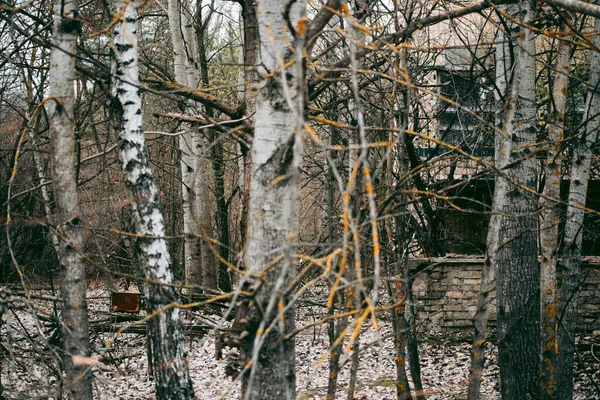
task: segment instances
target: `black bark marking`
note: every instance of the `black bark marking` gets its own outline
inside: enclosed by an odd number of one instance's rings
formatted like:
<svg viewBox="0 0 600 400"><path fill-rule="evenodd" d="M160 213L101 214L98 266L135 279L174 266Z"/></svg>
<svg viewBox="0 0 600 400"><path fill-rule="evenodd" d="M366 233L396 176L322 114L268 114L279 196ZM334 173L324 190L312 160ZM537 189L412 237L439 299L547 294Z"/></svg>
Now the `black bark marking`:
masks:
<svg viewBox="0 0 600 400"><path fill-rule="evenodd" d="M122 53L132 48L133 46L130 44L119 43L115 43L114 46L115 47L117 51ZM126 62L123 62L123 64L126 64Z"/></svg>
<svg viewBox="0 0 600 400"><path fill-rule="evenodd" d="M73 18L63 17L61 19L60 25L58 30L65 33L70 34L76 33L79 36L82 32L82 23L77 19L77 14L76 12Z"/></svg>
<svg viewBox="0 0 600 400"><path fill-rule="evenodd" d="M57 101L56 104L55 108L55 112L59 113L59 114L64 112L64 107L61 102Z"/></svg>
<svg viewBox="0 0 600 400"><path fill-rule="evenodd" d="M260 166L257 172L257 178L262 184L267 185L280 176L284 175L286 177L277 183L279 185L283 184L289 180L291 176L290 173L294 155L293 150L295 138L294 134L291 134L286 142L276 149L275 151L264 164ZM268 168L273 165L273 168Z"/></svg>
<svg viewBox="0 0 600 400"><path fill-rule="evenodd" d="M262 90L264 99L268 100L274 110L286 112L290 111L289 107L285 98L283 91L284 90L281 84L278 76L271 76L267 81L265 85Z"/></svg>

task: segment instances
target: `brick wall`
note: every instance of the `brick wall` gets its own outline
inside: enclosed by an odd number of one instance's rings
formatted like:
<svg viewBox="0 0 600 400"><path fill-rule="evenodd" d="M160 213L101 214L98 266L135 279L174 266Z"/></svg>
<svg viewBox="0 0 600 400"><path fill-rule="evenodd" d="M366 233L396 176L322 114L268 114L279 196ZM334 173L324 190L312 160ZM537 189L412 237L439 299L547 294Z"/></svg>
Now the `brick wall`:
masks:
<svg viewBox="0 0 600 400"><path fill-rule="evenodd" d="M460 331L472 329L472 319L475 312L479 293L483 259L479 258L441 258L439 259L412 259L409 264L413 272L417 274L413 284L413 288L419 319L426 329L441 331ZM585 259L582 265L582 269L585 279L580 290L580 312L578 328L587 331L600 330L600 261L597 257ZM495 301L491 308L490 326L495 328Z"/></svg>

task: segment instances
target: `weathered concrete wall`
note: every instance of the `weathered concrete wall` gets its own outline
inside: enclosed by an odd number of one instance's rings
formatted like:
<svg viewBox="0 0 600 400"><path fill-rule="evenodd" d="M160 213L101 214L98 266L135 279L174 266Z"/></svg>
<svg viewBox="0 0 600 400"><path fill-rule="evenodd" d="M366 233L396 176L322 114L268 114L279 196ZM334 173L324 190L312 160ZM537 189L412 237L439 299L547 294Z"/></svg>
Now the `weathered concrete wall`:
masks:
<svg viewBox="0 0 600 400"><path fill-rule="evenodd" d="M415 272L419 271L413 283L413 291L420 321L427 330L448 331L464 331L472 329L472 321L476 308L480 286L483 258L449 258L434 259L416 259L410 260L411 269ZM597 257L585 259L582 265L584 279L580 291L580 311L578 328L587 331L600 330L600 261ZM490 317L490 326L495 327L495 311ZM495 310L495 303L490 309Z"/></svg>

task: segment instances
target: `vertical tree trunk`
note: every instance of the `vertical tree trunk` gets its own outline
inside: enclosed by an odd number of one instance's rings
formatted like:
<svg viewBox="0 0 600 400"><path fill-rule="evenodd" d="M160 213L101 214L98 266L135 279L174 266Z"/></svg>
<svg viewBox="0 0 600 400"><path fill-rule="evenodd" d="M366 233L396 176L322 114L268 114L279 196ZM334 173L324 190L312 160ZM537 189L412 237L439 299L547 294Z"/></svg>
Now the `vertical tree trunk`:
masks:
<svg viewBox="0 0 600 400"><path fill-rule="evenodd" d="M202 227L207 236L212 238L215 233L214 228L218 229L220 244L215 247L211 246L209 241L203 239L201 250L203 259L202 268L204 275L203 279L205 287L211 289L220 289L225 292L231 292L231 281L227 264L229 257L229 249L230 243L229 230L228 206L225 197L224 174L223 145L218 132L211 130L205 139L204 148L198 150L204 153L198 160L198 173L202 180L198 182L199 201L198 208ZM209 87L209 77L208 62L205 45L205 31L211 19L211 13L203 21L201 1L198 1L195 18L195 42L197 46L197 60L195 64L199 64L200 81L204 86ZM214 176L214 202L212 198L209 183L209 168L211 164ZM205 112L209 119L214 117L212 107L206 107ZM215 221L213 225L213 208L208 206L216 203ZM208 148L208 142L211 142L210 159L206 153ZM225 262L219 261L216 252Z"/></svg>
<svg viewBox="0 0 600 400"><path fill-rule="evenodd" d="M404 324L403 329L406 329L405 337L406 347L406 357L408 361L410 374L412 379L414 389L417 400L425 400L426 398L423 388L420 365L420 360L418 348L417 331L417 316L416 305L413 293L413 284L414 278L410 273L408 264L405 258L400 265L401 269L397 271L399 277L405 287L403 291L406 295L404 316L399 320ZM401 179L405 179L409 174L409 167L410 163L407 148L406 135L405 133L408 128L410 116L411 92L407 86L402 91L402 97L400 111L400 132L396 146L398 153L401 168L399 175ZM410 85L410 74L408 69L407 56L407 49L403 49L399 70L402 75L402 79L406 81L408 86ZM397 228L405 231L409 220L407 209L407 214L401 217L402 222L397 221ZM401 237L408 247L409 241L404 232ZM410 1L406 8L411 8L413 3ZM401 198L400 203L404 203L408 201ZM403 226L399 228L398 223Z"/></svg>
<svg viewBox="0 0 600 400"><path fill-rule="evenodd" d="M406 371L406 362L411 350L408 346L407 337L412 334L411 330L414 328L409 325L406 316L406 305L408 301L408 291L411 290L408 278L408 265L405 250L401 247L397 255L395 275L397 280L396 283L393 301L397 303L393 315L394 318L393 325L395 337L396 391L396 396L397 400L410 400L412 397ZM406 220L405 216L400 216L396 218L396 246L408 245L408 240L404 236L406 224ZM420 367L417 353L416 361L417 363L416 368L419 373L414 373L413 365L410 365L413 379L413 385L417 399L424 399L420 377ZM403 142L400 138L399 142Z"/></svg>
<svg viewBox="0 0 600 400"><path fill-rule="evenodd" d="M243 28L244 96L243 100L247 116L251 116L248 121L248 125L252 126L255 120L254 115L256 108L256 99L258 80L258 73L257 68L259 57L259 53L260 35L259 31L256 0L245 0L242 2L243 24ZM246 143L240 144L243 159L242 168L243 183L241 221L240 226L242 247L246 244L248 225L250 197L252 177L252 144L254 140L254 132L248 132L249 134L244 137Z"/></svg>
<svg viewBox="0 0 600 400"><path fill-rule="evenodd" d="M74 399L92 399L92 376L89 366L77 360L90 356L86 294L85 265L82 257L81 214L78 201L75 172L75 121L73 104L74 100L75 59L77 38L81 30L81 22L78 18L78 1L64 0L57 0L54 6L53 47L51 51L49 86L50 95L53 99L49 106L50 136L53 188L57 214L56 221L62 240L59 246L59 256L61 271L61 296L63 300L62 317L64 348L64 368L66 376L65 388L68 397Z"/></svg>
<svg viewBox="0 0 600 400"><path fill-rule="evenodd" d="M43 160L41 158L40 149L37 138L37 129L28 131L33 146L35 150L34 153L34 160L38 177L42 186L46 180L46 174L44 170ZM52 201L48 187L44 185L40 188L44 204L44 208L48 224L53 224L53 216L51 208L51 201ZM52 231L49 234L50 239L57 255L60 253L59 246L59 241L56 233ZM39 117L36 117L36 126L38 125L37 121Z"/></svg>
<svg viewBox="0 0 600 400"><path fill-rule="evenodd" d="M243 340L242 351L248 360L252 361L250 372L243 375L241 396L245 399L277 400L284 399L295 399L295 347L293 338L283 338L294 328L294 311L285 293L286 286L295 271L294 256L294 246L298 232L298 179L301 157L301 139L304 123L304 99L303 52L306 27L305 2L301 1L292 6L289 17L291 25L297 30L296 62L293 69L281 71L290 38L286 34L286 20L283 16L283 4L276 0L262 0L259 5L258 17L260 33L261 65L266 73L257 92L255 134L252 159L252 178L247 249L245 257L247 272L256 276L262 276L270 285L254 282L256 291L254 301L257 305L249 310L249 335ZM304 15L298 20L299 11Z"/></svg>
<svg viewBox="0 0 600 400"><path fill-rule="evenodd" d="M142 123L142 105L139 93L139 82L137 36L137 23L138 15L136 5L124 2L117 2L115 11L119 18L113 28L113 45L114 57L112 82L113 102L112 106L113 122L119 137L120 156L128 187L131 193L133 214L138 236L136 246L140 266L144 269L147 280L144 286L147 314L152 317L147 322L151 366L155 378L156 398L161 399L174 399L181 400L194 398L194 394L186 359L185 340L178 309L173 306L178 300L172 268L166 242L162 214L159 208L158 190L149 166Z"/></svg>
<svg viewBox="0 0 600 400"><path fill-rule="evenodd" d="M337 386L340 368L340 360L343 350L343 336L348 325L348 317L342 317L329 320L328 326L330 347L328 384L326 398L328 400L333 400L336 398ZM338 183L335 176L335 168L339 168L338 161L341 161L339 151L331 149L329 153L327 172L327 208L324 217L325 224L327 225L327 242L331 243L335 241L335 218L336 212L335 208L336 187ZM336 294L330 294L330 298L328 302L328 315L332 316L335 314L336 304L333 300L337 300L337 305L342 313L347 312L344 293L336 290L338 282L336 282L331 290ZM334 83L331 88L332 92L331 103L335 105L331 110L331 121L339 122L339 111L337 102L338 98L338 85ZM347 266L346 252L348 251L347 247L347 234L343 239L344 244L343 249L344 255L340 263L335 263L339 267L334 271L338 277L345 275L347 278L348 272L343 273ZM341 134L338 128L332 124L330 142L331 147L340 145L342 141Z"/></svg>
<svg viewBox="0 0 600 400"><path fill-rule="evenodd" d="M248 136L248 145L244 144L240 144L242 159L242 182L243 180L242 198L240 222L240 232L241 246L244 247L247 240L249 212L250 196L252 177L252 143L254 140L254 136Z"/></svg>
<svg viewBox="0 0 600 400"><path fill-rule="evenodd" d="M217 208L216 213L215 223L219 236L219 247L214 251L218 251L221 260L217 262L215 255L211 254L215 267L218 263L218 269L214 272L217 276L215 289L217 287L225 292L231 292L232 288L231 283L231 278L227 264L229 261L230 238L229 227L229 206L225 197L225 163L223 157L223 143L219 138L219 132L212 130L208 137L211 142L211 159L213 171L215 179L214 190ZM208 59L206 55L206 47L204 41L206 30L209 24L212 13L203 20L202 13L202 1L198 0L196 6L197 10L195 19L196 41L198 48L198 59L200 70L201 83L207 87L210 83L208 73ZM211 107L206 107L206 116L210 119L215 116ZM210 216L210 211L203 214ZM206 185L206 192L208 192L208 185Z"/></svg>
<svg viewBox="0 0 600 400"><path fill-rule="evenodd" d="M405 358L408 363L416 398L420 400L425 400L421 374L417 335L417 315L413 292L413 280L404 254L398 265L397 274L403 287L401 293L406 296L404 303L404 315L397 317L397 324L404 332L404 340L406 348ZM407 61L408 51L405 47L398 56L397 76L400 81L397 115L393 117L398 124L399 130L396 145L399 168L398 174L400 181L405 180L407 183L411 161L410 154L414 154L414 148L406 132L409 126L411 102L411 77ZM394 12L397 16L395 23L398 31L411 22L415 11L413 0L408 0L403 3L396 1ZM402 206L406 214L396 217L397 241L399 246L408 246L411 239L406 236L409 219L405 196L400 196L398 201ZM428 200L424 198L423 206L428 216L434 215ZM430 218L431 233L430 238L437 238L436 225ZM413 117L416 131L418 124L418 107L414 107ZM404 394L397 389L397 397L411 398L410 389L407 384L408 393ZM414 177L414 183L417 188L423 183L418 172ZM437 252L432 245L427 247L426 253ZM401 371L396 373L403 377L406 373ZM406 251L405 247L401 247L402 251ZM408 147L413 148L409 153Z"/></svg>
<svg viewBox="0 0 600 400"><path fill-rule="evenodd" d="M531 147L536 141L534 123L536 114L535 101L535 43L531 31L516 24L509 23L509 31L507 35L513 39L515 56L511 63L509 48L502 44L505 36L498 31L496 67L498 94L499 123L496 135L496 149L495 168L501 173L496 176L491 218L488 231L486 260L484 264L478 307L474 321L475 329L471 357L468 399L479 399L480 384L484 363L484 346L487 334L488 308L495 282L497 295L499 358L502 399L539 399L539 375L535 371L539 371L539 268L537 258L537 205L524 189L535 190L535 158L531 157L532 151ZM528 23L534 17L528 2L523 1L516 5L507 7L506 11L521 23ZM503 89L510 88L504 95Z"/></svg>
<svg viewBox="0 0 600 400"><path fill-rule="evenodd" d="M211 163L210 154L208 150L209 141L204 137L203 132L196 131L194 134L196 164L195 173L195 181L194 185L197 196L196 212L199 228L202 238L200 245L201 261L200 266L202 273L202 284L205 289L210 290L218 290L219 268L218 256L214 252L219 250L212 246L210 241L214 236L214 220L215 202L210 189Z"/></svg>
<svg viewBox="0 0 600 400"><path fill-rule="evenodd" d="M8 294L3 287L0 291L0 329L2 329L4 324L4 314L7 309L7 305L8 301L7 300ZM4 400L5 399L4 395L4 391L2 383L2 367L4 363L5 357L4 352L0 352L0 400Z"/></svg>
<svg viewBox="0 0 600 400"><path fill-rule="evenodd" d="M341 145L341 133L337 126L333 123L330 128L330 137L329 144L333 149L328 151L327 162L327 173L326 177L327 185L327 190L325 194L325 199L327 206L324 210L323 219L323 228L327 231L325 243L335 243L336 239L335 235L336 231L336 197L338 192L336 188L338 185L335 172L339 167L339 158L340 152L332 147ZM342 342L336 343L337 339L347 326L347 318L333 318L336 308L336 304L334 298L330 298L328 306L328 317L332 318L328 322L328 333L330 350L328 384L326 395L326 400L334 400L336 396L338 375L339 373L339 362L341 354ZM339 87L337 83L331 84L331 94L330 103L333 105L330 110L330 120L335 123L339 122L339 105L337 104ZM343 312L344 304L342 292L335 293L338 308ZM339 268L332 270L336 274L340 274L341 263L335 263ZM332 287L331 282L327 282L330 288Z"/></svg>
<svg viewBox="0 0 600 400"><path fill-rule="evenodd" d="M527 190L536 191L536 159L533 155L536 138L535 38L530 29L516 24L511 24L511 35L515 44L515 63L512 81L513 96L516 100L513 120L505 125L505 133L512 140L508 163L503 171L512 182L505 192L500 191L499 195L505 196L499 226L499 246L497 250L497 312L500 377L502 399L539 399L539 298L539 282L540 276L537 246L538 231L537 212L537 201ZM509 13L526 25L533 21L534 15L530 2L523 0L518 5L509 7ZM518 86L518 93L513 94Z"/></svg>
<svg viewBox="0 0 600 400"><path fill-rule="evenodd" d="M179 143L182 180L182 200L184 233L185 237L184 244L185 284L195 286L189 291L198 291L202 283L202 273L201 242L196 235L200 234L197 206L198 202L196 188L197 165L196 148L200 135L192 133L192 124L184 123L181 130L187 131L179 137ZM184 28L181 9L179 5L179 0L168 0L168 15L174 55L174 70L176 82L190 87L186 57L186 48L183 33ZM188 51L194 51L188 42ZM190 105L186 103L185 109L189 111Z"/></svg>
<svg viewBox="0 0 600 400"><path fill-rule="evenodd" d="M395 262L396 266L395 273L396 280L394 301L398 303L394 313L394 325L396 361L396 399L401 400L412 399L406 372L407 357L413 349L408 347L412 345L416 351L416 360L410 360L411 373L417 398L423 398L416 339L414 335L413 327L409 326L407 319L407 306L408 294L412 286L409 282L408 265L404 246L408 246L410 241L406 236L407 229L406 206L402 206L404 212L394 218L395 222L395 232L397 249ZM398 101L394 103L393 123L398 132L395 146L398 169L397 175L400 182L409 174L408 161L404 137L405 133L408 128L410 103L409 102L409 74L407 62L407 49L402 49L396 57L396 67L395 76L401 82L396 89ZM406 204L406 196L400 195L398 199L398 204ZM396 14L400 12L397 8Z"/></svg>
<svg viewBox="0 0 600 400"><path fill-rule="evenodd" d="M580 207L585 206L592 159L594 147L598 139L598 131L600 127L600 96L599 92L600 74L600 52L593 50L589 72L590 78L584 115L585 127L581 137L577 141L572 157L570 184L564 239L563 261L564 265L559 274L560 287L559 310L559 326L558 345L559 349L556 399L571 399L573 388L573 360L575 348L575 333L578 302L578 288L582 280L581 271L581 250L583 235L584 211ZM592 42L597 49L600 44L600 36L595 35ZM596 19L593 27L596 31L600 30L600 19Z"/></svg>
<svg viewBox="0 0 600 400"><path fill-rule="evenodd" d="M366 271L365 265L362 261L363 253L360 238L362 223L362 209L363 202L361 198L362 184L371 185L370 176L363 172L368 171L367 157L368 153L366 139L364 115L364 108L360 96L359 71L362 65L356 57L356 53L364 48L365 34L360 29L356 29L354 25L355 20L349 12L344 12L343 17L344 28L348 39L348 47L350 58L350 91L351 95L348 101L348 117L353 125L357 127L357 131L351 132L349 139L349 174L346 192L344 196L344 204L347 215L345 223L349 223L353 245L349 247L343 246L349 250L347 275L348 281L353 283L346 292L346 299L349 308L353 307L355 311L362 310L362 299L368 295L368 289L364 284L363 275ZM347 400L353 400L356 389L358 369L360 360L359 356L360 346L360 330L351 344L350 378L347 388ZM364 0L354 0L354 16L365 11L366 5ZM370 213L372 227L376 230L376 216ZM376 303L377 299L377 288L371 293ZM354 145L360 145L360 151L354 150ZM379 247L374 254L374 258L378 257ZM377 236L377 232L373 232L374 243ZM372 205L370 197L368 206ZM359 317L355 315L355 321Z"/></svg>
<svg viewBox="0 0 600 400"><path fill-rule="evenodd" d="M218 138L216 132L212 137L214 144L212 148L212 161L215 180L215 195L217 202L216 224L219 234L220 243L218 249L220 257L225 261L229 262L231 245L229 223L229 206L225 196L225 165L223 144ZM219 261L218 280L218 287L224 292L231 292L232 288L231 278L227 264L223 261Z"/></svg>
<svg viewBox="0 0 600 400"><path fill-rule="evenodd" d="M571 45L565 38L560 38L557 49L549 126L548 149L545 170L546 181L540 202L542 207L540 229L540 247L541 257L540 279L541 355L542 359L540 373L541 399L553 399L556 391L556 377L557 323L557 279L556 270L558 258L558 229L560 216L558 205L560 198L561 164L561 153L564 137L564 116L566 108L566 99L569 77L569 60Z"/></svg>
<svg viewBox="0 0 600 400"><path fill-rule="evenodd" d="M193 148L192 152L195 164L193 183L193 191L196 195L196 201L193 205L197 219L199 232L201 236L200 247L200 263L194 267L200 268L202 275L202 286L209 290L218 290L218 279L219 263L213 247L211 241L214 236L214 221L215 202L210 189L211 163L209 149L209 138L201 131L194 129L192 138ZM186 83L191 89L196 90L200 87L201 71L198 65L198 53L201 45L197 41L197 32L194 28L195 24L203 24L201 11L195 14L200 18L198 22L192 12L193 6L193 0L189 0L179 9L182 16L182 30L185 49L185 70L187 78ZM200 110L199 104L190 104L189 112L195 113Z"/></svg>
<svg viewBox="0 0 600 400"><path fill-rule="evenodd" d="M216 217L216 227L219 233L220 243L217 250L222 260L219 262L217 286L224 292L231 292L232 288L231 277L229 273L227 262L229 262L230 250L229 206L225 198L225 180L224 176L225 170L223 142L218 137L220 132L214 131L209 136L212 143L211 152L211 158L215 182L214 189L217 206ZM197 4L198 9L196 15L196 38L198 49L198 58L200 69L202 85L209 86L209 77L208 62L204 40L206 28L210 20L210 14L204 22L202 16L201 0ZM214 117L212 108L206 106L206 114L209 119Z"/></svg>
<svg viewBox="0 0 600 400"><path fill-rule="evenodd" d="M497 269L497 251L500 246L499 239L499 228L500 212L504 207L503 202L507 200L505 194L507 183L503 177L497 175L495 179L494 194L490 220L486 241L486 256L482 270L482 277L477 308L474 317L474 328L473 343L471 349L471 360L467 400L478 400L480 395L480 389L485 361L485 343L488 335L489 307L492 300L492 292L495 288ZM504 129L504 117L509 116L505 111L504 98L509 98L507 93L509 76L510 57L508 53L508 46L504 43L507 35L498 28L495 33L496 51L496 89L495 93L496 103L496 125L498 130L495 134L495 155L494 166L498 169L505 167L507 154L510 150L510 144L502 133ZM514 105L507 103L506 111L510 112L514 111Z"/></svg>

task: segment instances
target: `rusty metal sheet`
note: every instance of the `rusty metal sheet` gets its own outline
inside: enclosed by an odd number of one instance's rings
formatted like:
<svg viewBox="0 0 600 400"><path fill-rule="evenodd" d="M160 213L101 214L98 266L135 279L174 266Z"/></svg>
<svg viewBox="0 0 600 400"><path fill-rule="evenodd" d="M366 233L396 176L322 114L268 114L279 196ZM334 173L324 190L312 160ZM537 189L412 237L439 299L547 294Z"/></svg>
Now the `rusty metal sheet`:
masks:
<svg viewBox="0 0 600 400"><path fill-rule="evenodd" d="M139 293L111 293L111 309L112 311L132 313L138 313L140 310L141 297Z"/></svg>

